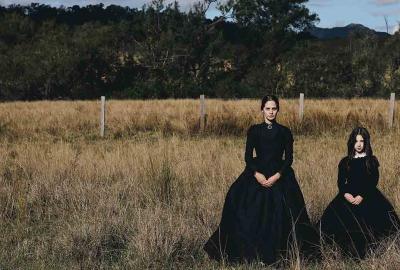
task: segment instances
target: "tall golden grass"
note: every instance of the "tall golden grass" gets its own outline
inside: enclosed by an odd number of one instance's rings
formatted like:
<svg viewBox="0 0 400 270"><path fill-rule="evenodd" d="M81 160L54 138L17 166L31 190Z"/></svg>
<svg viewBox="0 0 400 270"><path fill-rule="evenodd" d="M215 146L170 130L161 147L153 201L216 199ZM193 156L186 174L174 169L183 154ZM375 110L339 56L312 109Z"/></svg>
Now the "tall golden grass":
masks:
<svg viewBox="0 0 400 270"><path fill-rule="evenodd" d="M245 139L242 135L250 124L261 121L257 100L225 101L211 100L207 102L208 124L206 135L199 136L196 129L198 105L197 101L184 100L168 101L110 101L108 106L107 135L104 139L98 137L99 104L95 102L58 102L0 103L0 228L3 236L0 245L0 269L94 268L165 269L231 269L230 266L210 261L202 250L202 245L219 223L225 195L230 185L244 168L243 152ZM345 153L347 136L353 125L358 122L371 128L374 151L381 163L381 177L379 186L400 214L400 165L398 161L400 150L399 116L395 116L397 125L391 132L385 127L386 100L309 100L306 104L306 117L302 124L296 121L296 100L283 100L279 120L295 130L295 161L293 166L305 197L307 207L312 220L316 221L337 191L336 185L337 163ZM324 249L322 262L309 262L290 257L286 264L289 269L400 269L400 251L398 243L389 238L381 247L381 252L372 254L360 263L341 258L336 250ZM236 265L235 269L260 269L265 267L258 264ZM353 119L346 124L339 120Z"/></svg>
<svg viewBox="0 0 400 270"><path fill-rule="evenodd" d="M73 140L78 138L97 139L99 131L100 102L79 101L75 102L63 101L52 102L41 101L33 102L0 103L0 138L8 138L14 140L18 138L41 139L43 138ZM316 135L346 132L357 124L365 126L372 131L387 132L388 100L361 99L347 100L336 99L326 100L306 100L304 119L301 123L298 119L298 100L282 100L279 121L283 124L289 126L295 134ZM199 100L163 100L141 101L116 101L112 100L107 103L106 112L106 131L108 138L130 138L142 132L160 132L164 134L197 135L199 130ZM223 101L210 99L206 101L207 123L205 133L211 135L244 135L250 124L260 122L261 118L260 105L258 100ZM394 132L400 132L400 114L396 114ZM399 108L400 102L395 104Z"/></svg>

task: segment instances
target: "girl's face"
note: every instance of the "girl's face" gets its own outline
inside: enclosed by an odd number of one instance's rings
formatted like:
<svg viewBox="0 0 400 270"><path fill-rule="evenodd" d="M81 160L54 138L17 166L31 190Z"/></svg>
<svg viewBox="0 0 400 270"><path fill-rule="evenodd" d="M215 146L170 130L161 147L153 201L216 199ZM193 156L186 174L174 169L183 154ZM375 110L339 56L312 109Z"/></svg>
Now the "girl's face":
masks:
<svg viewBox="0 0 400 270"><path fill-rule="evenodd" d="M263 110L262 111L265 119L269 120L267 121L271 121L275 120L276 117L278 112L278 109L276 104L275 101L267 101L264 106Z"/></svg>
<svg viewBox="0 0 400 270"><path fill-rule="evenodd" d="M356 137L356 141L354 147L355 151L358 153L362 153L364 150L364 139L361 135L357 135Z"/></svg>

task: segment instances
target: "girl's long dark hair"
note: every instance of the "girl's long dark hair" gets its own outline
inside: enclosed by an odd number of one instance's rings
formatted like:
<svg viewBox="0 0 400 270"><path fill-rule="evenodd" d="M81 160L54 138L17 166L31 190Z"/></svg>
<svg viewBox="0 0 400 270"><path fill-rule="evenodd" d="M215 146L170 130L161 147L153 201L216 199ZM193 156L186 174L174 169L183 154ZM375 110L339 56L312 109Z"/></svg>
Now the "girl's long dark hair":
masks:
<svg viewBox="0 0 400 270"><path fill-rule="evenodd" d="M348 140L347 145L348 149L347 168L349 169L350 162L354 157L356 152L354 148L356 141L356 139L357 135L361 135L363 137L364 143L364 151L366 154L366 164L368 172L370 173L372 168L375 167L379 166L378 160L377 160L375 156L373 156L373 151L371 145L370 139L370 135L367 129L363 127L356 127L351 133Z"/></svg>

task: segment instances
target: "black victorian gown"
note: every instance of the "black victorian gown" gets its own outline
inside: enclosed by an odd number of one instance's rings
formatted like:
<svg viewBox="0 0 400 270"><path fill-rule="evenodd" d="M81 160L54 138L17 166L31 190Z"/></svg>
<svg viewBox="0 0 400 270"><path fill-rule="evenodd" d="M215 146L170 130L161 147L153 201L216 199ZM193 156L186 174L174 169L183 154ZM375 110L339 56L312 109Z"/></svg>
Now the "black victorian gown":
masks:
<svg viewBox="0 0 400 270"><path fill-rule="evenodd" d="M270 264L276 262L283 253L290 249L294 239L300 248L307 247L309 249L314 243L318 236L312 228L309 219L302 194L291 166L293 159L293 138L291 132L288 128L274 122L270 127L265 123L257 124L250 127L247 133L245 156L246 168L231 186L226 196L220 224L217 229L206 243L204 249L212 259L219 260L224 258L229 262L238 262L258 260ZM268 188L261 186L254 176L255 171L262 173L267 178L279 172L283 175L272 187ZM256 157L253 157L253 149L255 149Z"/></svg>
<svg viewBox="0 0 400 270"><path fill-rule="evenodd" d="M376 187L379 179L379 163L375 156L371 158L369 169L366 161L368 157L349 158L345 157L340 162L338 166L338 183L339 193L328 206L324 212L319 223L320 230L325 240L329 243L335 242L345 253L354 257L364 257L368 248L373 246L380 238L388 236L397 231L400 227L400 221L391 204ZM363 201L358 205L354 205L348 202L344 197L344 193L350 193L354 197L358 195L363 196Z"/></svg>

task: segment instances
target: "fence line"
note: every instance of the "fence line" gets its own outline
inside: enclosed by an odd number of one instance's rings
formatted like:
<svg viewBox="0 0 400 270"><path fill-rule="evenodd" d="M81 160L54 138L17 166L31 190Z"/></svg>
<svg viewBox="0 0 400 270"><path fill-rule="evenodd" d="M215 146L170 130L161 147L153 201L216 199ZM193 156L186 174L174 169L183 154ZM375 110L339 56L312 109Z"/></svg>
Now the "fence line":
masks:
<svg viewBox="0 0 400 270"><path fill-rule="evenodd" d="M200 132L204 132L206 125L206 119L207 115L206 114L205 95L200 95L200 117L199 121L200 127ZM394 125L395 111L395 93L391 93L389 101L388 125L389 128L392 128ZM105 96L101 96L100 122L100 136L104 138L105 128ZM299 100L299 109L298 116L300 122L303 121L304 115L304 93L300 93Z"/></svg>
<svg viewBox="0 0 400 270"><path fill-rule="evenodd" d="M100 118L100 136L103 137L104 137L105 127L105 96L101 96L101 101Z"/></svg>
<svg viewBox="0 0 400 270"><path fill-rule="evenodd" d="M391 93L389 102L389 106L388 123L389 128L392 128L394 124L395 108L395 93ZM205 116L206 118L205 109L205 99L204 95L200 95L200 131L204 132L205 126ZM300 93L299 102L299 114L298 112L299 121L302 122L304 117L304 93Z"/></svg>
<svg viewBox="0 0 400 270"><path fill-rule="evenodd" d="M204 132L206 123L206 112L205 101L205 97L204 95L200 95L200 131L203 132Z"/></svg>
<svg viewBox="0 0 400 270"><path fill-rule="evenodd" d="M303 119L304 113L304 93L300 93L299 104L299 117L300 123Z"/></svg>
<svg viewBox="0 0 400 270"><path fill-rule="evenodd" d="M390 97L389 106L388 123L389 128L392 128L394 123L394 118L395 102L395 93L391 93Z"/></svg>

